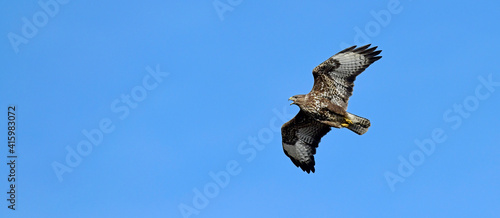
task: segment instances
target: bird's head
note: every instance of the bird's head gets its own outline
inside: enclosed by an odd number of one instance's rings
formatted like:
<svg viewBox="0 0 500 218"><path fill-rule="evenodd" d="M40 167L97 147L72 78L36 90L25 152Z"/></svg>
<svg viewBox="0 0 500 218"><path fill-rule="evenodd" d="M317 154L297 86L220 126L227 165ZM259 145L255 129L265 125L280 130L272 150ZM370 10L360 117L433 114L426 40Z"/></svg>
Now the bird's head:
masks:
<svg viewBox="0 0 500 218"><path fill-rule="evenodd" d="M305 99L305 95L296 95L291 97L287 100L291 101L289 100L294 101L289 105L295 104L299 106L304 103Z"/></svg>

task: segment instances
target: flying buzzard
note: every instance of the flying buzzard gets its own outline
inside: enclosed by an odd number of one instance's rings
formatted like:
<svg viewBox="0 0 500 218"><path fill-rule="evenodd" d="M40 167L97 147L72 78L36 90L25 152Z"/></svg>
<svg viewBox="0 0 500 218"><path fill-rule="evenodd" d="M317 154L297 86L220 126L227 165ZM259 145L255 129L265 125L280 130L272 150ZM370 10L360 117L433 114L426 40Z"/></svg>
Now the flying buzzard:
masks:
<svg viewBox="0 0 500 218"><path fill-rule="evenodd" d="M315 172L315 167L314 155L322 137L330 131L331 127L340 128L346 128L360 135L366 133L371 124L369 120L347 112L348 99L352 94L355 78L360 74L370 65L381 58L380 54L382 50L376 50L377 47L369 48L370 44L357 48L353 46L341 51L328 59L313 69L314 84L312 90L306 95L296 95L288 99L294 101L290 104L296 104L301 109L295 117L283 125L281 129L282 135L282 143L284 152L292 161L298 167L308 173Z"/></svg>

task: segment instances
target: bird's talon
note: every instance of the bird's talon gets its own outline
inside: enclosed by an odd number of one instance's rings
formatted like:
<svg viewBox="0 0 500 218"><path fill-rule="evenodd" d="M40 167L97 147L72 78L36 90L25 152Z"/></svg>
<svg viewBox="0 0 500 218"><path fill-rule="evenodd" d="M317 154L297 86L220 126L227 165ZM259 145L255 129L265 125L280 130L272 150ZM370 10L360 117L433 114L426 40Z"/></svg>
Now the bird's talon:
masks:
<svg viewBox="0 0 500 218"><path fill-rule="evenodd" d="M353 122L349 119L348 118L344 118L347 124L353 124Z"/></svg>

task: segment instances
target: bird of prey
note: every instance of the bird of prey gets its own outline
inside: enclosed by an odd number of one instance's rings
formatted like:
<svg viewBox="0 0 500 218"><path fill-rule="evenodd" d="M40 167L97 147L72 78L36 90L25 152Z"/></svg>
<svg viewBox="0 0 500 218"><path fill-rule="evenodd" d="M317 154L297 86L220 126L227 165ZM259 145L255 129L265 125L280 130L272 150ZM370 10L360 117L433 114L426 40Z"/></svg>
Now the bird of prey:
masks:
<svg viewBox="0 0 500 218"><path fill-rule="evenodd" d="M360 74L370 65L381 58L381 51L369 44L361 47L353 46L343 50L328 59L313 69L314 84L312 89L307 95L295 95L288 99L293 101L290 105L295 104L301 109L295 117L283 125L281 129L282 137L282 144L284 152L296 166L308 173L315 172L315 164L314 155L322 137L330 131L331 127L340 128L346 128L360 135L365 134L370 126L370 120L347 112L348 99L352 94L355 79Z"/></svg>

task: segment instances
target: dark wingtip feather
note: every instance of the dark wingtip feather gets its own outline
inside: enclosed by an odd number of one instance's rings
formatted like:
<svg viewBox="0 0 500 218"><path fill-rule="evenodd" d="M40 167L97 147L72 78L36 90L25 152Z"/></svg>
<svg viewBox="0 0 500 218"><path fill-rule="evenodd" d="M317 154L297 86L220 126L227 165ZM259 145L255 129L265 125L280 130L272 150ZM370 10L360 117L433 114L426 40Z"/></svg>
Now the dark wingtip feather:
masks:
<svg viewBox="0 0 500 218"><path fill-rule="evenodd" d="M315 171L315 163L314 161L307 163L298 161L292 158L290 158L295 165L299 168L303 170L305 172L309 174L310 174L310 172L314 173Z"/></svg>
<svg viewBox="0 0 500 218"><path fill-rule="evenodd" d="M373 52L374 52L377 47L377 46L370 48L364 51L360 52L360 54L364 54L363 55L372 53Z"/></svg>
<svg viewBox="0 0 500 218"><path fill-rule="evenodd" d="M315 173L315 169L314 166L310 167L306 165L301 165L300 168L305 172L309 174L312 172L313 173Z"/></svg>
<svg viewBox="0 0 500 218"><path fill-rule="evenodd" d="M373 52L369 54L371 56L375 56L379 55L382 51L383 50L380 50Z"/></svg>
<svg viewBox="0 0 500 218"><path fill-rule="evenodd" d="M349 47L337 53L343 53L351 51L355 48L356 48L356 45Z"/></svg>
<svg viewBox="0 0 500 218"><path fill-rule="evenodd" d="M352 51L358 53L359 53L367 49L367 48L371 46L371 44L367 44L367 45L362 46Z"/></svg>
<svg viewBox="0 0 500 218"><path fill-rule="evenodd" d="M383 56L376 56L378 55L383 51L381 50L375 50L379 47L377 46L375 46L370 48L371 44L367 44L360 47L358 47L355 45L345 49L337 53L341 53L354 52L363 55L364 55L369 59L370 59L372 63L380 59Z"/></svg>
<svg viewBox="0 0 500 218"><path fill-rule="evenodd" d="M368 47L372 44L368 44L351 51L362 55L363 55L370 60L371 64L372 63L383 57L381 56L377 56L383 51L381 50L375 50L379 47L377 46L375 46L371 48Z"/></svg>
<svg viewBox="0 0 500 218"><path fill-rule="evenodd" d="M374 62L382 58L382 56L378 56L370 58L370 61L373 62Z"/></svg>

